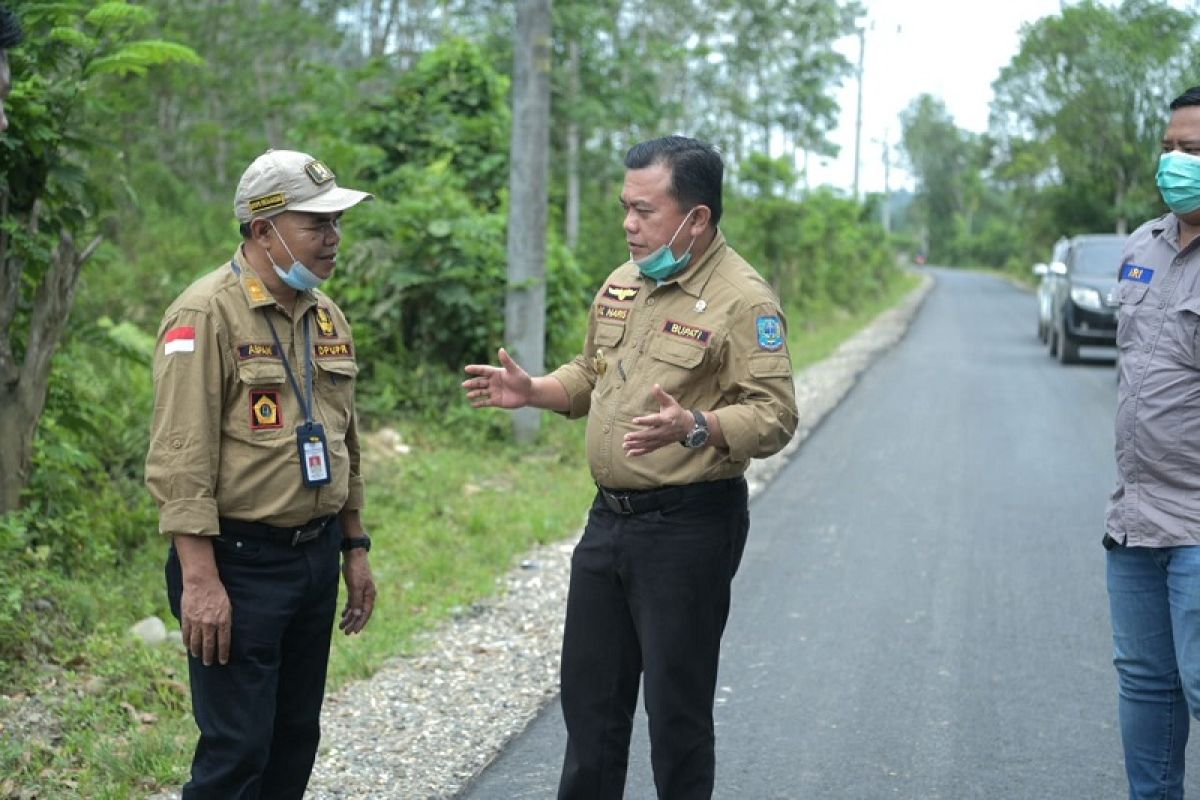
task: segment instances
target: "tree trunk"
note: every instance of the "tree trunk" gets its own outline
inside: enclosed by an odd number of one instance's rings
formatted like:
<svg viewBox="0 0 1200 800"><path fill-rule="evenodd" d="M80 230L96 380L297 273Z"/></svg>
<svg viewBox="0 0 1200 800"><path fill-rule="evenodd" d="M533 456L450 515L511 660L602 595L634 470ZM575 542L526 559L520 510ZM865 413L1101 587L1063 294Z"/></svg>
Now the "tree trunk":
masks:
<svg viewBox="0 0 1200 800"><path fill-rule="evenodd" d="M73 301L82 264L100 244L99 236L81 253L77 251L73 237L64 231L61 235L46 274L37 288L31 313L28 339L23 360L19 367L11 358L11 317L0 330L0 351L9 355L0 366L0 438L4 445L0 450L0 515L19 507L20 496L30 477L35 434L44 408L52 358L64 333ZM5 268L19 274L21 268L5 262Z"/></svg>
<svg viewBox="0 0 1200 800"><path fill-rule="evenodd" d="M580 127L573 115L568 122L566 137L567 155L567 184L565 214L565 238L567 247L574 253L578 243L580 206L580 176L579 172L580 152ZM569 93L572 102L577 101L580 93L580 57L578 40L572 40L568 46Z"/></svg>
<svg viewBox="0 0 1200 800"><path fill-rule="evenodd" d="M514 356L532 376L544 373L546 226L547 222L550 103L551 0L518 0L514 50L512 130L510 148L510 204L507 241L508 272L505 337L512 348ZM517 442L527 442L536 437L540 426L540 411L531 408L520 410L513 415L513 431Z"/></svg>

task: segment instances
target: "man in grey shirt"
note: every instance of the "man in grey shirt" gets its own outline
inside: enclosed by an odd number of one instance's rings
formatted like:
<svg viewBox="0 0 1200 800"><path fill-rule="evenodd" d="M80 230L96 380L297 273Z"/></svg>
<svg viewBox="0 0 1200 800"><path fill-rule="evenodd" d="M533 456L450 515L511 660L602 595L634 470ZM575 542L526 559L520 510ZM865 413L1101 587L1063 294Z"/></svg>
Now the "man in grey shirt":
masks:
<svg viewBox="0 0 1200 800"><path fill-rule="evenodd" d="M1130 798L1183 798L1184 758L1191 715L1200 718L1200 351L1196 340L1200 318L1200 185L1200 85L1173 100L1157 174L1158 187L1171 212L1136 229L1125 245L1116 293L1119 299L1118 346L1120 350L1116 446L1118 481L1108 506L1106 524L1107 578L1114 643L1114 662L1119 676L1119 714Z"/></svg>

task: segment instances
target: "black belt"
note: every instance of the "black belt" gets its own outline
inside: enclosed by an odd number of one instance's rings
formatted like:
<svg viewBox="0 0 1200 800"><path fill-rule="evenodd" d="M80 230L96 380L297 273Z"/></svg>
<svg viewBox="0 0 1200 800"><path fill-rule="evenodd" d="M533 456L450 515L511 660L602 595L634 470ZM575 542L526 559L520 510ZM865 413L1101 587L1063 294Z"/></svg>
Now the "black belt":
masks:
<svg viewBox="0 0 1200 800"><path fill-rule="evenodd" d="M261 523L225 518L219 518L219 527L222 533L253 538L265 539L295 546L315 539L320 536L334 519L333 515L316 518L296 527L278 527Z"/></svg>
<svg viewBox="0 0 1200 800"><path fill-rule="evenodd" d="M744 479L739 477L721 480L647 490L613 490L597 485L599 496L610 510L615 513L624 515L637 514L663 509L695 498L710 497L714 494L729 490Z"/></svg>

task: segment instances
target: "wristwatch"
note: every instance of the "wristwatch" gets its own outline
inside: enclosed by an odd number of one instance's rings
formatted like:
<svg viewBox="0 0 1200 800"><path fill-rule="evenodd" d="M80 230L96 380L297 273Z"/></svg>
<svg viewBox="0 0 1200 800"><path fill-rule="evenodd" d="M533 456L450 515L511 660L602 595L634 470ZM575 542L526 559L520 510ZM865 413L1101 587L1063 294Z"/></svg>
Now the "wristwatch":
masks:
<svg viewBox="0 0 1200 800"><path fill-rule="evenodd" d="M693 428L685 437L680 444L687 448L699 448L703 446L707 443L709 436L709 429L707 420L703 413L692 408L691 412L694 418L695 423Z"/></svg>
<svg viewBox="0 0 1200 800"><path fill-rule="evenodd" d="M369 552L371 547L371 538L364 532L362 536L351 538L343 538L340 543L340 551L347 552L353 549L361 548Z"/></svg>

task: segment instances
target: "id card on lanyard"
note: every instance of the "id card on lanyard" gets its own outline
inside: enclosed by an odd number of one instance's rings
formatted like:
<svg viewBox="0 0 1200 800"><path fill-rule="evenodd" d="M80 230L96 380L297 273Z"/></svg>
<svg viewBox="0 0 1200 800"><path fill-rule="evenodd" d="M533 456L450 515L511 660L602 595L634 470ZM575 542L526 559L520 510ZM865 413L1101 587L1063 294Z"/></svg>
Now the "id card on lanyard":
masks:
<svg viewBox="0 0 1200 800"><path fill-rule="evenodd" d="M322 425L313 420L313 370L311 336L308 315L304 316L306 383L306 393L302 394L299 385L269 316L265 317L289 380L305 414L305 422L297 427L296 434L302 483L307 488L316 488L332 482L326 436Z"/></svg>

